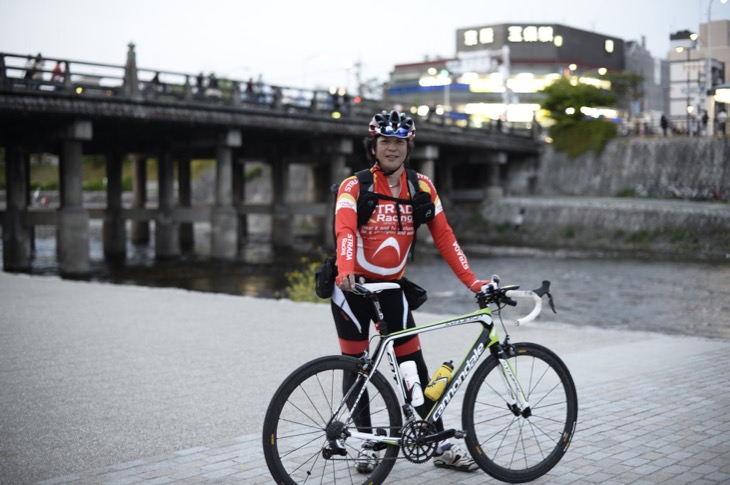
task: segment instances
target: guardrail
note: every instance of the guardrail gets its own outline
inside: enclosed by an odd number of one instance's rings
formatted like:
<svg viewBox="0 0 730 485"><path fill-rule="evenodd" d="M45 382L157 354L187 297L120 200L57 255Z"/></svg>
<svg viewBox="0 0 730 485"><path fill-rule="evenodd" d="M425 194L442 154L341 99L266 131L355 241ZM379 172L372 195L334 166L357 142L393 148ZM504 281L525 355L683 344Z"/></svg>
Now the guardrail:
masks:
<svg viewBox="0 0 730 485"><path fill-rule="evenodd" d="M124 66L73 60L6 53L0 53L0 91L64 94L72 96L122 98L144 102L193 103L214 107L227 106L235 108L279 110L286 112L304 112L324 114L335 117L368 116L394 103L387 100L362 98L343 93L267 84L251 80L245 81L208 75L137 68L133 49L130 45L127 62ZM442 115L430 113L428 117L417 117L419 122L437 126L446 125L455 129L478 130L525 138L535 137L536 131L528 124L503 124L497 123L475 126L464 113L447 112Z"/></svg>

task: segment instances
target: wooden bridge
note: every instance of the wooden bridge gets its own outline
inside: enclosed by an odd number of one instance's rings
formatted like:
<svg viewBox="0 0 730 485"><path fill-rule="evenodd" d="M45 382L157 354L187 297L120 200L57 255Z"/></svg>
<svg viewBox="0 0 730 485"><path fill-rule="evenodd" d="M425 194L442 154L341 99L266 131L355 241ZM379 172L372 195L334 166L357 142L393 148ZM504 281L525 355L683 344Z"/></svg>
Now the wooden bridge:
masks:
<svg viewBox="0 0 730 485"><path fill-rule="evenodd" d="M264 213L273 217L271 240L275 248L291 247L294 215L314 216L323 244L330 241L331 194L328 187L366 165L361 146L372 114L393 107L393 102L285 86L253 85L234 79L214 79L192 74L137 68L133 44L123 66L48 58L34 70L27 55L0 53L0 144L5 150L6 204L0 215L3 227L3 259L5 271L29 271L32 261L32 235L36 225L56 225L59 272L66 277L90 272L88 227L91 218L103 218L105 258L124 261L127 238L137 243L149 242L152 223L156 257L173 259L194 248L193 223L211 223L211 257L223 260L237 259L249 214ZM416 114L417 138L411 164L434 179L442 197L448 203L530 193L538 162L539 144L528 127L471 126L463 117L446 114L421 120ZM30 154L49 153L59 156L60 201L54 206L40 208L30 205ZM85 207L82 185L82 155L104 155L107 179L105 208ZM215 203L207 206L192 205L190 161L194 159L216 160ZM256 204L245 198L244 166L252 161L271 166L272 203ZM123 204L122 161L131 157L135 162L131 205ZM146 159L157 159L157 200L147 195ZM308 183L292 179L291 168L295 165L306 166ZM309 191L305 203L286 196L293 191ZM127 235L127 220L131 221L131 234Z"/></svg>

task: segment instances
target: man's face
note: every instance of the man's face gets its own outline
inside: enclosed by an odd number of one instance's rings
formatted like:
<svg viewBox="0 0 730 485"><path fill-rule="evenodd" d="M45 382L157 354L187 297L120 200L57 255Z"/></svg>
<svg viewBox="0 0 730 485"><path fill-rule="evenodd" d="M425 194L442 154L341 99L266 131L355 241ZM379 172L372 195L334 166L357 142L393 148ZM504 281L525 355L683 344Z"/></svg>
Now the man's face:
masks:
<svg viewBox="0 0 730 485"><path fill-rule="evenodd" d="M394 137L387 137L381 136L377 138L375 148L375 157L379 162L382 169L386 172L398 168L404 161L407 155L407 151L408 143L406 139Z"/></svg>

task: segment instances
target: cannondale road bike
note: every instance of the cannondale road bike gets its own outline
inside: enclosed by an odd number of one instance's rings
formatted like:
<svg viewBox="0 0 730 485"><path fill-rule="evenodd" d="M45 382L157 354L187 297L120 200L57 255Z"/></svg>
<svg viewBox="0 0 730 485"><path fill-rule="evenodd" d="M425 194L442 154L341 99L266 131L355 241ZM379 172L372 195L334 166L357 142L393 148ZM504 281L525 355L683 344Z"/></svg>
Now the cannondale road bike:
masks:
<svg viewBox="0 0 730 485"><path fill-rule="evenodd" d="M422 463L433 457L438 442L447 438L464 439L469 452L481 469L496 479L513 483L527 482L542 476L557 464L569 447L577 425L578 401L575 386L568 368L554 352L534 343L512 343L504 325L502 310L507 305L516 306L516 298L530 298L536 303L531 312L516 321L517 325L534 319L542 310L542 297L546 295L551 308L555 311L547 280L540 289L521 291L517 286L493 287L476 295L479 310L473 313L404 330L389 332L380 307L378 292L401 288L393 282L356 285L356 292L372 301L378 332L372 339L377 342L375 351L360 358L336 355L319 358L304 364L287 377L274 394L266 413L263 430L263 446L267 465L277 484L325 483L383 483L400 455L409 462ZM427 332L447 330L461 325L481 325L481 331L425 419L421 419L409 402L409 395L395 357L393 344L396 339ZM463 386L466 390L462 402L462 429L448 429L438 432L434 425ZM358 452L366 440L380 455L373 472L364 475L357 471ZM387 356L396 385L394 389L379 368ZM498 316L507 337L500 341L494 320ZM369 427L362 427L364 413L370 414Z"/></svg>

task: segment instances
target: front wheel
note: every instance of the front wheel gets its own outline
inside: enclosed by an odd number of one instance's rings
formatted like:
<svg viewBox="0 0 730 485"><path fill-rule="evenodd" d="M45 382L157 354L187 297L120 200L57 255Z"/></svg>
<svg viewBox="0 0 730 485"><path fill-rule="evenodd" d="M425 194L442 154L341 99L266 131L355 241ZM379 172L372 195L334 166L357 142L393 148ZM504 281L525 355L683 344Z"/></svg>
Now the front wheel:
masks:
<svg viewBox="0 0 730 485"><path fill-rule="evenodd" d="M521 388L529 407L522 409L516 401L506 384L504 372L498 360L492 355L477 369L469 384L464 398L462 420L467 433L466 444L474 459L485 472L496 479L511 483L521 483L534 480L545 474L557 464L569 447L577 423L578 403L576 389L568 369L555 353L539 345L527 343L518 343L513 345L515 352L507 361Z"/></svg>
<svg viewBox="0 0 730 485"><path fill-rule="evenodd" d="M363 378L358 378L359 360L345 356L329 356L317 359L303 365L286 378L272 398L264 420L263 445L267 465L275 481L280 484L327 483L337 484L382 483L390 472L400 451L398 446L376 446L378 458L373 471L358 469L358 456L364 442L351 436L352 432L399 435L403 423L398 399L385 377L374 370L366 388L362 388Z"/></svg>

